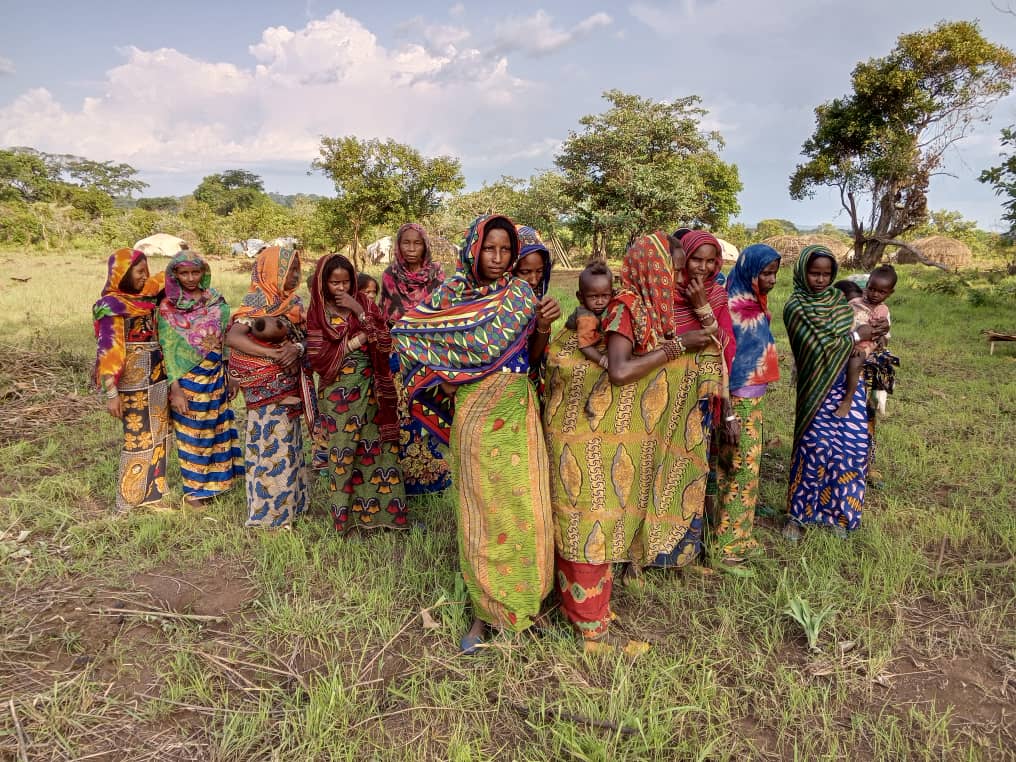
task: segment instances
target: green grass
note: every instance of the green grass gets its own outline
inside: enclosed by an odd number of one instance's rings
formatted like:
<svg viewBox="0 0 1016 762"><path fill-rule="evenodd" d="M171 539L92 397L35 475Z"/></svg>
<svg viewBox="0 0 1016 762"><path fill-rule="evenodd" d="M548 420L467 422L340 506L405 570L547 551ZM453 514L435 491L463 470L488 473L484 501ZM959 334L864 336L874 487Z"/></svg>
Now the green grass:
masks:
<svg viewBox="0 0 1016 762"><path fill-rule="evenodd" d="M31 759L74 759L108 750L113 758L249 759L654 760L693 759L1012 759L1012 682L1016 672L1015 499L1016 347L1001 344L989 358L981 328L1016 329L1016 305L1001 284L968 276L966 288L984 295L941 294L936 272L907 267L892 301L894 348L904 363L877 443L886 489L869 492L862 529L846 543L817 531L792 548L767 529L756 532L767 549L749 577L691 572L654 576L646 591L615 590L622 627L656 644L644 658L583 658L564 620L555 612L546 635L499 640L476 659L457 655L457 639L470 621L459 576L451 498L423 500L413 508L427 531L373 536L358 544L339 540L320 506L290 534L266 535L243 530L243 490L235 490L206 511L110 518L119 425L102 412L98 399L81 399L93 347L88 310L103 282L105 254L70 253L29 258L0 253L5 270L30 282L0 282L0 418L35 411L0 448L0 755L16 759L21 745ZM784 271L771 301L785 379L768 395L762 495L774 507L784 503L793 420L789 352L779 316L790 286ZM815 653L786 608L796 598L832 612L818 627ZM215 282L233 304L244 294L249 276L226 261L214 263ZM167 609L185 617L116 615L117 609ZM565 315L575 306L571 287L558 293ZM437 628L425 629L418 612L429 607ZM186 618L222 613L224 622Z"/></svg>

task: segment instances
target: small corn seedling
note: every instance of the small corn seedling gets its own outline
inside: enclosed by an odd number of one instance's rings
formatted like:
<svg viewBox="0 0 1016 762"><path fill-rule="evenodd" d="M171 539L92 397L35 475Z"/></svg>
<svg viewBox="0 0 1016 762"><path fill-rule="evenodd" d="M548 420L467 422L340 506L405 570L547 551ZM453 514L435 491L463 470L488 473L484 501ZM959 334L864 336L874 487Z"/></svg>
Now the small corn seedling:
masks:
<svg viewBox="0 0 1016 762"><path fill-rule="evenodd" d="M812 610L807 600L799 596L795 596L788 601L788 605L784 612L798 623L802 628L807 638L809 647L813 651L819 651L817 644L823 622L833 614L835 609L831 606L827 606L816 612Z"/></svg>

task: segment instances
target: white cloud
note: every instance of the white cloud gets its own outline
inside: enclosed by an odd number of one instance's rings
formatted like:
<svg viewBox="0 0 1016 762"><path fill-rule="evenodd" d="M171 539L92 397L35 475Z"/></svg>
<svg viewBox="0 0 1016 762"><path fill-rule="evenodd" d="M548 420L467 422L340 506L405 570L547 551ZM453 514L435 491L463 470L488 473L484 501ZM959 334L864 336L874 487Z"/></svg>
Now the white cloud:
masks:
<svg viewBox="0 0 1016 762"><path fill-rule="evenodd" d="M507 60L469 48L434 54L418 44L386 49L360 22L336 11L295 31L283 26L265 28L260 40L247 48L252 62L247 66L198 59L171 48L144 50L134 47L123 48L124 63L108 71L100 87L76 107L65 107L46 89L30 89L0 108L0 145L30 145L45 150L127 161L145 169L173 171L239 162L310 161L317 153L320 136L354 134L363 137L390 137L413 144L428 154L437 138L453 146L474 141L469 111L512 119L516 97L530 86L509 73Z"/></svg>
<svg viewBox="0 0 1016 762"><path fill-rule="evenodd" d="M518 50L536 56L552 54L586 36L598 28L609 26L613 21L607 13L598 12L584 19L569 30L554 27L552 17L541 9L531 16L523 18L511 18L497 23L495 27L495 49L502 53Z"/></svg>
<svg viewBox="0 0 1016 762"><path fill-rule="evenodd" d="M1 56L0 57L0 75L14 74L16 72L14 63L11 59Z"/></svg>
<svg viewBox="0 0 1016 762"><path fill-rule="evenodd" d="M458 47L472 36L467 28L461 26L438 24L429 24L419 15L398 25L396 30L398 34L415 42L422 40L424 47L430 52L435 54L454 55Z"/></svg>

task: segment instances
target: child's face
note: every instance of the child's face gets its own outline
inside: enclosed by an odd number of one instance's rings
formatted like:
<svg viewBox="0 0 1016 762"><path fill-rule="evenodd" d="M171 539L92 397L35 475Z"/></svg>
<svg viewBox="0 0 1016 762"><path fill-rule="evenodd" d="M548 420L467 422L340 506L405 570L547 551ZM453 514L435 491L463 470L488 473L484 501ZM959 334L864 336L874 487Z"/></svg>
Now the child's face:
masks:
<svg viewBox="0 0 1016 762"><path fill-rule="evenodd" d="M543 260L539 252L531 252L519 260L514 270L515 276L527 282L537 294L540 287L544 269Z"/></svg>
<svg viewBox="0 0 1016 762"><path fill-rule="evenodd" d="M806 267L806 282L808 287L812 293L818 293L828 288L832 281L833 273L833 262L828 256L819 256L812 259Z"/></svg>
<svg viewBox="0 0 1016 762"><path fill-rule="evenodd" d="M864 292L865 298L869 304L876 305L882 304L894 291L894 286L889 278L879 276L869 277L868 285Z"/></svg>
<svg viewBox="0 0 1016 762"><path fill-rule="evenodd" d="M609 275L595 275L586 278L584 282L580 281L580 286L576 296L585 308L596 315L602 315L613 295L612 280Z"/></svg>
<svg viewBox="0 0 1016 762"><path fill-rule="evenodd" d="M776 259L768 265L760 272L757 280L757 284L760 295L767 295L775 286L780 265L780 260Z"/></svg>
<svg viewBox="0 0 1016 762"><path fill-rule="evenodd" d="M368 281L361 291L372 301L376 302L378 297L378 285L373 281Z"/></svg>
<svg viewBox="0 0 1016 762"><path fill-rule="evenodd" d="M343 267L336 267L330 274L326 283L326 288L330 297L334 299L341 293L349 293L352 288L352 281L349 272Z"/></svg>
<svg viewBox="0 0 1016 762"><path fill-rule="evenodd" d="M492 283L502 276L508 269L512 256L511 238L505 229L495 228L487 232L480 249L478 267L479 280L484 283Z"/></svg>
<svg viewBox="0 0 1016 762"><path fill-rule="evenodd" d="M417 230L409 229L403 233L399 239L399 251L406 264L412 267L422 264L426 249L424 240L421 234Z"/></svg>
<svg viewBox="0 0 1016 762"><path fill-rule="evenodd" d="M204 272L203 268L197 265L189 263L182 263L175 268L174 272L182 290L186 293L190 294L199 291L200 283Z"/></svg>

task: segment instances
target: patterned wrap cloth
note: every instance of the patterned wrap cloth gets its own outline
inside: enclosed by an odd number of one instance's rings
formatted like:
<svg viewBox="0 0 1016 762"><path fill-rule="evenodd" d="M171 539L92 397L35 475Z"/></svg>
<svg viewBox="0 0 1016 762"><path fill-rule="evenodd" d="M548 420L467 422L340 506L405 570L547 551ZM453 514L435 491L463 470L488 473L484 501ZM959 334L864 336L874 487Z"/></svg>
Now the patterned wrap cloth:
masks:
<svg viewBox="0 0 1016 762"><path fill-rule="evenodd" d="M759 275L766 267L780 259L780 254L773 248L764 244L753 244L743 250L731 271L726 284L736 346L736 351L730 374L730 388L732 392L745 386L770 383L779 380L779 370L775 339L771 331L771 317L767 304L768 295L760 293L758 286Z"/></svg>
<svg viewBox="0 0 1016 762"><path fill-rule="evenodd" d="M416 223L406 223L399 228L395 237L391 263L383 273L380 294L380 304L382 313L389 324L394 323L407 311L415 307L446 279L441 265L433 260L430 241L424 228ZM410 272L400 248L401 237L410 229L419 233L424 243L424 252L419 269Z"/></svg>
<svg viewBox="0 0 1016 762"><path fill-rule="evenodd" d="M229 405L223 350L225 331L229 321L229 307L221 295L211 287L211 274L209 264L195 252L181 250L170 262L166 270L165 297L159 305L159 339L163 349L168 381L178 385L187 402L187 411L183 414L170 409L176 437L184 495L192 499L208 499L227 491L243 472L243 458L234 422L235 416ZM176 270L183 265L191 265L202 269L197 298L189 297L180 284Z"/></svg>
<svg viewBox="0 0 1016 762"><path fill-rule="evenodd" d="M846 419L837 417L835 412L846 393L846 364L854 345L849 333L854 314L840 291L831 286L818 293L812 293L806 282L807 266L817 257L829 257L833 265L831 282L836 280L837 264L830 251L822 246L810 246L803 249L794 270L794 290L784 310L784 317L797 368L797 399L794 442L788 492L788 514L798 524L838 525L848 530L859 528L864 499L868 462L868 425L864 384L858 384Z"/></svg>
<svg viewBox="0 0 1016 762"><path fill-rule="evenodd" d="M408 312L394 328L412 396L446 380L456 385L450 447L456 491L460 566L476 617L505 630L520 631L530 626L551 586L553 574L553 552L546 449L539 423L538 401L528 375L527 343L536 321L536 297L528 283L510 275L519 253L518 235L510 219L485 215L474 222L460 251L459 270L416 309ZM482 283L479 270L480 251L487 231L496 227L509 235L512 253L506 272L492 283Z"/></svg>
<svg viewBox="0 0 1016 762"><path fill-rule="evenodd" d="M97 341L97 353L92 382L98 387L104 377L111 377L119 392L123 438L118 466L115 512L124 514L136 506L159 502L166 491L167 457L170 433L168 406L168 388L155 317L157 295L163 285L163 274L149 277L138 294L122 291L121 284L132 267L145 259L143 252L120 248L110 256L107 263L107 279L99 299L93 307L94 328Z"/></svg>

